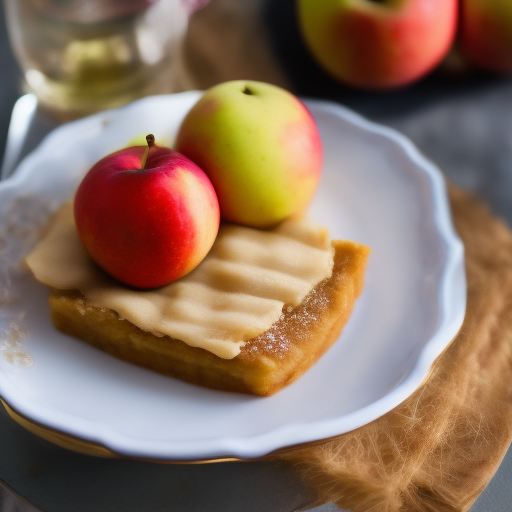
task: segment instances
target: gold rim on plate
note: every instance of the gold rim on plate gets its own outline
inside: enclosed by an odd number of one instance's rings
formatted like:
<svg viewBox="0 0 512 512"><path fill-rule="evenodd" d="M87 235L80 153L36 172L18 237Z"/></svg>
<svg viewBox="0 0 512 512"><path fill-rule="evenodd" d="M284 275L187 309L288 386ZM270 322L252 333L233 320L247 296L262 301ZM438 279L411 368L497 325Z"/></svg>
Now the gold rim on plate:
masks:
<svg viewBox="0 0 512 512"><path fill-rule="evenodd" d="M81 439L35 422L20 413L7 404L4 399L0 399L1 403L10 417L12 419L22 427L39 437L58 446L81 454L105 458L130 459L148 462L155 462L169 464L200 464L226 462L242 461L243 459L228 457L222 457L209 459L195 460L173 460L155 459L139 457L131 457L117 453L102 445Z"/></svg>

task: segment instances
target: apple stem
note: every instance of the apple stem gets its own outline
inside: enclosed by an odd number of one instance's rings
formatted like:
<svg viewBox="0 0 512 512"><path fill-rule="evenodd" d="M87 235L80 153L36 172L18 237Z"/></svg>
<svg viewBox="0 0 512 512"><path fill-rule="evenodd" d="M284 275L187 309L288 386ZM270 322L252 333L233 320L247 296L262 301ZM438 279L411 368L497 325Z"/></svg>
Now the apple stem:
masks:
<svg viewBox="0 0 512 512"><path fill-rule="evenodd" d="M141 159L141 170L145 169L146 164L150 149L154 146L155 146L155 138L153 134L149 134L146 136L147 146L147 147Z"/></svg>

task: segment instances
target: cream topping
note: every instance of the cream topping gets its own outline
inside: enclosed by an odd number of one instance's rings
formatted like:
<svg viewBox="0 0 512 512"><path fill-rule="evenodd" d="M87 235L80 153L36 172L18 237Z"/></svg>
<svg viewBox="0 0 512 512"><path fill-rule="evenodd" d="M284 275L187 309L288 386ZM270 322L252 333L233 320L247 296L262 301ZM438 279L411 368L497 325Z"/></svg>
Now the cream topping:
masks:
<svg viewBox="0 0 512 512"><path fill-rule="evenodd" d="M222 358L230 359L236 356L246 341L262 333L280 318L284 305L297 306L315 285L332 274L333 252L327 231L301 219L288 219L272 230L261 230L230 224L222 225L213 247L202 263L186 276L164 287L150 290L135 290L125 286L103 272L92 260L83 246L77 234L71 205L65 205L57 214L46 235L25 260L37 280L51 287L66 290L77 289L96 306L111 309L140 328L159 336L167 335L179 339L192 346L203 348Z"/></svg>

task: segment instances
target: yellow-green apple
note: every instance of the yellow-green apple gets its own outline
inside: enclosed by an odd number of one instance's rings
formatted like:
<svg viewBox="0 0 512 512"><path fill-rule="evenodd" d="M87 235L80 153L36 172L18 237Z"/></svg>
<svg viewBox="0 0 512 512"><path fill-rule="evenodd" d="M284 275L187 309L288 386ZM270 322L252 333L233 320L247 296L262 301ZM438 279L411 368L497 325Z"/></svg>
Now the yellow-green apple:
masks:
<svg viewBox="0 0 512 512"><path fill-rule="evenodd" d="M463 52L470 62L484 69L495 72L507 74L512 74L512 0L461 0L461 30L460 43Z"/></svg>
<svg viewBox="0 0 512 512"><path fill-rule="evenodd" d="M265 228L276 224L297 211L304 209L313 196L320 178L323 160L322 144L316 123L306 106L292 94L279 87L261 82L240 80L227 82L217 85L206 91L185 117L177 135L176 148L203 169L212 182L218 196L222 219L258 228Z"/></svg>
<svg viewBox="0 0 512 512"><path fill-rule="evenodd" d="M404 86L416 81L428 73L444 58L451 46L455 36L458 17L458 0L296 0L298 22L304 42L317 62L334 77L348 85L370 89L384 89Z"/></svg>
<svg viewBox="0 0 512 512"><path fill-rule="evenodd" d="M126 148L111 154L97 162L84 177L76 193L74 204L74 213L78 234L91 257L108 273L123 283L140 288L150 288L165 285L185 275L198 265L210 250L218 231L220 214L217 198L211 182L199 167L181 154L168 148L153 145L152 136L148 136L148 147L140 146Z"/></svg>

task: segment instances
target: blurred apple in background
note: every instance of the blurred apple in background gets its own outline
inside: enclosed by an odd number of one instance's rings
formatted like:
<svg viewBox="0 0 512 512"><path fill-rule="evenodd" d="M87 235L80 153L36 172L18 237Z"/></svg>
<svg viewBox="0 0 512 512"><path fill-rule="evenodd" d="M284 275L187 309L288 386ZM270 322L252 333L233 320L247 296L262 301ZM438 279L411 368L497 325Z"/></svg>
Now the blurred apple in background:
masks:
<svg viewBox="0 0 512 512"><path fill-rule="evenodd" d="M420 79L441 62L450 49L456 33L458 14L458 0L297 0L296 6L299 26L306 45L314 57L331 75L348 85L370 89L388 89L407 85ZM500 3L492 0L482 0L478 3Z"/></svg>
<svg viewBox="0 0 512 512"><path fill-rule="evenodd" d="M240 80L222 83L207 90L186 116L179 130L175 149L192 160L208 175L217 193L222 219L258 228L271 227L306 206L312 198L320 178L323 161L322 145L316 123L308 110L300 100L282 88L262 82Z"/></svg>
<svg viewBox="0 0 512 512"><path fill-rule="evenodd" d="M484 69L499 73L512 74L512 0L461 0L461 33L460 42L463 54L470 62Z"/></svg>

